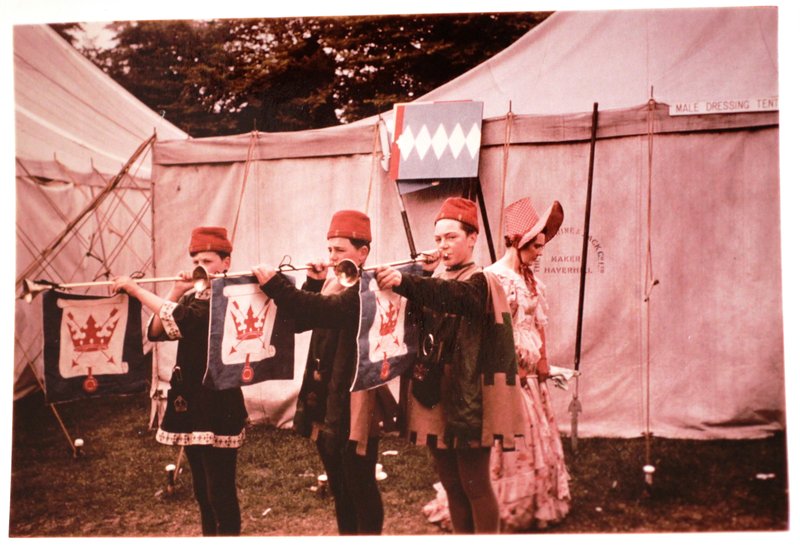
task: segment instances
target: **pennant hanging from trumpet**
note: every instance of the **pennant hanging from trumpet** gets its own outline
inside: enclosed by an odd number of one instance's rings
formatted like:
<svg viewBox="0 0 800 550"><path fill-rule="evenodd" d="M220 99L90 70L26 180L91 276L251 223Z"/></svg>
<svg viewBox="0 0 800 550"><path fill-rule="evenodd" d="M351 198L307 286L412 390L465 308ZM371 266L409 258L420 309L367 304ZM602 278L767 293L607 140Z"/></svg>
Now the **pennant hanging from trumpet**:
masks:
<svg viewBox="0 0 800 550"><path fill-rule="evenodd" d="M415 363L417 354L418 340L418 330L413 318L407 299L389 290L379 290L373 271L362 271L360 286L361 314L358 338L358 362L355 378L350 391L358 391L378 387L401 375ZM401 271L418 274L422 271L419 265L411 265L397 268Z"/></svg>
<svg viewBox="0 0 800 550"><path fill-rule="evenodd" d="M260 289L254 276L223 277L210 282L212 294L210 308L209 353L204 385L219 390L245 386L268 380L279 380L292 379L294 371L294 325Z"/></svg>
<svg viewBox="0 0 800 550"><path fill-rule="evenodd" d="M105 297L73 295L56 291L46 291L43 300L43 316L45 393L48 404L108 394L128 394L146 390L150 374L150 356L143 353L141 306L139 301L124 294Z"/></svg>

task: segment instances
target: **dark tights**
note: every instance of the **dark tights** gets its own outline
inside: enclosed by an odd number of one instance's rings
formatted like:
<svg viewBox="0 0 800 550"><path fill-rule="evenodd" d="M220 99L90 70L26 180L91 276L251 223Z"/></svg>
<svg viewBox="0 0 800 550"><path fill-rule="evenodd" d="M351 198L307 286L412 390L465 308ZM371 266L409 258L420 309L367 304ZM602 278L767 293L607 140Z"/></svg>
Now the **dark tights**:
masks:
<svg viewBox="0 0 800 550"><path fill-rule="evenodd" d="M207 445L185 446L185 452L191 469L194 493L200 509L203 536L238 536L241 530L241 518L236 486L236 471L237 449L217 448Z"/></svg>
<svg viewBox="0 0 800 550"><path fill-rule="evenodd" d="M349 442L345 445L325 445L326 435L321 433L316 445L328 477L328 482L334 501L339 533L343 535L368 534L381 534L384 514L380 491L375 478L375 469L378 451L378 437L369 438L365 456L358 455L355 450L355 442Z"/></svg>
<svg viewBox="0 0 800 550"><path fill-rule="evenodd" d="M499 513L497 501L490 480L490 448L475 448L475 449L451 450L431 449L436 470L447 494L449 510L454 533L499 533Z"/></svg>

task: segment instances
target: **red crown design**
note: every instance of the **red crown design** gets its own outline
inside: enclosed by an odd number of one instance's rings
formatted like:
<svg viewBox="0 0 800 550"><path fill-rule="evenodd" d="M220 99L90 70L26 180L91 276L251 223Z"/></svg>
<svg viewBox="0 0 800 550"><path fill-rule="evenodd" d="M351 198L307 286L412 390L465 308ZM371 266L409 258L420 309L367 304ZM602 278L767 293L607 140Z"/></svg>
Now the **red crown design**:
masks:
<svg viewBox="0 0 800 550"><path fill-rule="evenodd" d="M236 338L240 341L258 339L262 337L268 309L269 301L265 306L262 311L257 314L253 311L252 304L248 305L247 313L243 314L236 301L232 302L234 307L231 311L232 318L236 332Z"/></svg>
<svg viewBox="0 0 800 550"><path fill-rule="evenodd" d="M68 327L75 352L86 352L107 351L120 318L113 318L118 313L118 309L114 308L109 314L108 318L103 323L98 324L91 313L86 320L86 323L82 326L76 320L74 316L71 312L67 312L67 317L70 322Z"/></svg>
<svg viewBox="0 0 800 550"><path fill-rule="evenodd" d="M383 312L379 312L380 318L380 324L379 333L382 337L394 333L398 320L399 311L393 302L390 301L388 306L385 310L386 314L385 316Z"/></svg>

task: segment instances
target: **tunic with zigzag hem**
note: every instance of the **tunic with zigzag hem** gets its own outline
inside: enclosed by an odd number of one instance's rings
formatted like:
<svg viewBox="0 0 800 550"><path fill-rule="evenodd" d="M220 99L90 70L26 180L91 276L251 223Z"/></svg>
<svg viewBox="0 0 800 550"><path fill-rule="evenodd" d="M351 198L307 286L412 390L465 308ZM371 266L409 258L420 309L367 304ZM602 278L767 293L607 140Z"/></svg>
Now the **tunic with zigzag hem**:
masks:
<svg viewBox="0 0 800 550"><path fill-rule="evenodd" d="M447 314L460 316L450 359L444 366L441 401L432 408L422 404L412 395L411 382L403 393L404 429L412 443L442 449L490 447L498 440L505 449L512 449L516 446L515 438L525 436L524 407L517 370L510 316L502 290L493 275L485 276L474 264L458 270L445 271L432 277L425 277L403 274L400 285L394 288L395 292L409 299L409 303L425 307L424 314L427 318L422 326L434 326L430 319Z"/></svg>
<svg viewBox="0 0 800 550"><path fill-rule="evenodd" d="M178 303L167 301L158 313L164 327L164 336L151 338L148 331L148 338L153 341L178 340L176 364L181 370L174 369L170 382L166 411L156 435L157 442L169 445L210 445L221 448L238 448L244 443L247 414L241 389L213 390L202 385L207 363L210 306L208 297L199 297L195 292L182 296Z"/></svg>

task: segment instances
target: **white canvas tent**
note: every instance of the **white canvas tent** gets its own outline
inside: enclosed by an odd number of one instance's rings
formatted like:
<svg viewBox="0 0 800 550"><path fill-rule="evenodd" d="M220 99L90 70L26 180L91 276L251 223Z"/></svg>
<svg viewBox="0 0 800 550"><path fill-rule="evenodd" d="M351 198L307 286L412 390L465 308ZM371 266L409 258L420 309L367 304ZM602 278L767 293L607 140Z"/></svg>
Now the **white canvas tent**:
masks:
<svg viewBox="0 0 800 550"><path fill-rule="evenodd" d="M154 273L150 177L151 147L145 144L155 134L162 139L185 139L188 135L155 113L91 63L46 25L21 25L14 28L14 76L16 144L16 234L17 290L22 279L46 279L58 282L105 280L107 276L140 271L150 275ZM42 381L42 340L41 297L29 304L19 299L15 304L14 396L16 400L40 388L33 373ZM139 149L141 153L123 170Z"/></svg>
<svg viewBox="0 0 800 550"><path fill-rule="evenodd" d="M548 291L551 314L548 337L551 363L569 368L573 364L592 103L600 107L588 265L580 383L580 435L635 437L646 430L663 437L716 438L760 437L785 427L779 219L777 9L771 8L559 12L492 59L419 100L475 100L485 102L480 175L496 246L502 205L529 195L541 211L554 200L562 201L567 215L560 235L549 244L539 269ZM264 262L277 264L287 253L298 263L324 255L326 226L333 211L348 208L366 210L374 221L372 263L406 258L408 252L393 184L381 166L380 125L373 118L346 126L285 134L258 133L193 140L159 140L154 149L154 236L160 244L200 223L236 227L233 270ZM418 251L432 247L432 220L443 198L461 192L457 185L444 184L405 197ZM264 415L289 419L299 380L263 383L258 390L271 407ZM171 273L184 261L182 240L170 250L162 245L157 252L159 269ZM568 432L572 392L555 391L558 422ZM710 107L715 114L670 115L681 104L684 111ZM303 367L305 341L299 340L296 373ZM477 260L490 262L483 242Z"/></svg>

